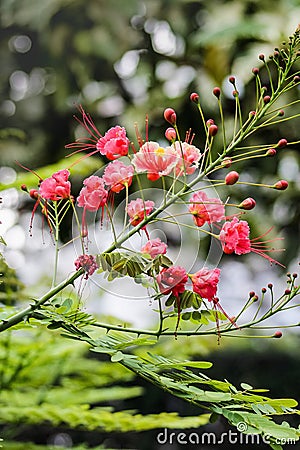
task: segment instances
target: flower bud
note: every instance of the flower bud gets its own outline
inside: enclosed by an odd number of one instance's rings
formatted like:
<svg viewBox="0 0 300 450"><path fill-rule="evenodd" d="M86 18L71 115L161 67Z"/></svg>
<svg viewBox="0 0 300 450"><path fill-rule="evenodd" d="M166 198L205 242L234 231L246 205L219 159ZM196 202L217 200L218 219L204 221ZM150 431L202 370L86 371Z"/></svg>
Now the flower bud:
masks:
<svg viewBox="0 0 300 450"><path fill-rule="evenodd" d="M290 289L286 289L285 291L285 295L290 295L291 294L291 290Z"/></svg>
<svg viewBox="0 0 300 450"><path fill-rule="evenodd" d="M235 171L231 171L226 175L225 180L226 185L232 185L236 183L238 181L239 177L239 173Z"/></svg>
<svg viewBox="0 0 300 450"><path fill-rule="evenodd" d="M255 292L254 291L250 291L249 294L249 298L253 298L255 296Z"/></svg>
<svg viewBox="0 0 300 450"><path fill-rule="evenodd" d="M177 124L176 123L177 118L176 113L173 108L166 108L164 112L164 117L166 121L173 125Z"/></svg>
<svg viewBox="0 0 300 450"><path fill-rule="evenodd" d="M190 94L190 100L193 102L198 103L199 99L199 94L194 92Z"/></svg>
<svg viewBox="0 0 300 450"><path fill-rule="evenodd" d="M268 286L269 289L272 289L273 288L273 284L271 283L269 283Z"/></svg>
<svg viewBox="0 0 300 450"><path fill-rule="evenodd" d="M214 124L214 120L212 119L208 119L206 122L206 126L209 127Z"/></svg>
<svg viewBox="0 0 300 450"><path fill-rule="evenodd" d="M253 110L249 112L249 116L254 116L252 117L256 116L257 112L256 114L256 111L253 111Z"/></svg>
<svg viewBox="0 0 300 450"><path fill-rule="evenodd" d="M271 98L268 94L267 96L264 96L263 100L265 104L269 103Z"/></svg>
<svg viewBox="0 0 300 450"><path fill-rule="evenodd" d="M232 163L232 162L231 158L227 157L225 157L222 162L222 166L226 168L227 168L231 167Z"/></svg>
<svg viewBox="0 0 300 450"><path fill-rule="evenodd" d="M261 288L262 293L266 293L267 291L267 289L263 287L262 290Z"/></svg>
<svg viewBox="0 0 300 450"><path fill-rule="evenodd" d="M214 124L210 125L210 126L208 130L209 135L211 136L215 136L217 134L218 130L218 129L217 125Z"/></svg>
<svg viewBox="0 0 300 450"><path fill-rule="evenodd" d="M234 76L230 76L229 78L229 82L234 85L235 85L235 77Z"/></svg>
<svg viewBox="0 0 300 450"><path fill-rule="evenodd" d="M239 96L239 92L237 90L233 90L232 93L233 97L235 97L235 98Z"/></svg>
<svg viewBox="0 0 300 450"><path fill-rule="evenodd" d="M273 54L274 58L278 58L280 54L279 51L275 50Z"/></svg>
<svg viewBox="0 0 300 450"><path fill-rule="evenodd" d="M282 332L280 331L276 331L273 336L273 338L281 338L282 336Z"/></svg>
<svg viewBox="0 0 300 450"><path fill-rule="evenodd" d="M296 75L296 77L295 75L293 79L294 83L299 83L300 81L300 76L298 75Z"/></svg>
<svg viewBox="0 0 300 450"><path fill-rule="evenodd" d="M265 61L265 55L263 54L259 54L259 58L261 61Z"/></svg>
<svg viewBox="0 0 300 450"><path fill-rule="evenodd" d="M249 197L245 199L238 205L238 208L246 210L251 210L256 206L256 202L253 198Z"/></svg>
<svg viewBox="0 0 300 450"><path fill-rule="evenodd" d="M213 94L219 99L221 94L221 91L219 87L215 87L213 90Z"/></svg>
<svg viewBox="0 0 300 450"><path fill-rule="evenodd" d="M175 140L177 135L175 129L171 127L169 127L165 132L165 137L170 141L171 141Z"/></svg>
<svg viewBox="0 0 300 450"><path fill-rule="evenodd" d="M22 190L26 192L28 192L28 189L26 185L24 184L23 184L20 186L21 190Z"/></svg>
<svg viewBox="0 0 300 450"><path fill-rule="evenodd" d="M278 116L282 117L282 115L283 117L285 113L283 109L282 109L278 111Z"/></svg>
<svg viewBox="0 0 300 450"><path fill-rule="evenodd" d="M273 188L279 190L286 190L288 186L288 182L285 180L281 180L279 181L273 185Z"/></svg>
<svg viewBox="0 0 300 450"><path fill-rule="evenodd" d="M259 69L255 67L255 68L252 69L252 72L256 77L259 73Z"/></svg>
<svg viewBox="0 0 300 450"><path fill-rule="evenodd" d="M282 148L286 146L288 142L287 141L287 140L283 138L284 139L280 139L277 144L278 149L279 148Z"/></svg>
<svg viewBox="0 0 300 450"><path fill-rule="evenodd" d="M275 156L277 154L276 149L272 148L271 148L267 150L266 155L267 156Z"/></svg>
<svg viewBox="0 0 300 450"><path fill-rule="evenodd" d="M29 194L31 198L36 199L38 198L38 191L35 189L30 189Z"/></svg>

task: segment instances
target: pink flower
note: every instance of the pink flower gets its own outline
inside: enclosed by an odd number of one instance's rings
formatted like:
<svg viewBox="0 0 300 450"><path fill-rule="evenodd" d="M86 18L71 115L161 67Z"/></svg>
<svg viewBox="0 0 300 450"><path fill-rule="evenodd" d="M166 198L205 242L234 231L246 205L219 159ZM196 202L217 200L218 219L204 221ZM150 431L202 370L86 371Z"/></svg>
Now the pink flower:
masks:
<svg viewBox="0 0 300 450"><path fill-rule="evenodd" d="M55 173L50 177L42 181L39 188L39 193L41 197L47 200L57 201L63 199L70 198L71 184L68 180L70 173L66 168Z"/></svg>
<svg viewBox="0 0 300 450"><path fill-rule="evenodd" d="M201 156L200 150L196 146L192 145L187 142L181 142L177 141L172 144L171 148L173 148L177 153L177 163L175 168L175 172L176 176L180 176L185 173L190 174L194 173L198 165L199 160Z"/></svg>
<svg viewBox="0 0 300 450"><path fill-rule="evenodd" d="M220 233L219 237L222 244L223 249L224 253L229 254L234 253L238 255L249 253L251 250L251 245L249 237L250 229L248 223L243 220L239 220L236 216L230 221L226 221L222 227Z"/></svg>
<svg viewBox="0 0 300 450"><path fill-rule="evenodd" d="M193 219L195 223L200 228L205 222L209 223L218 222L224 219L225 215L225 209L220 199L216 198L208 198L206 194L201 191L197 191L191 196L190 201L189 212L193 215Z"/></svg>
<svg viewBox="0 0 300 450"><path fill-rule="evenodd" d="M126 131L123 127L117 126L109 129L103 137L98 130L89 114L85 112L81 105L78 108L82 115L82 119L75 117L78 122L82 125L89 134L89 136L84 138L78 139L76 142L66 145L66 148L73 148L78 149L71 154L87 150L91 150L87 156L90 156L99 152L107 157L108 159L113 160L128 154L129 140L126 135Z"/></svg>
<svg viewBox="0 0 300 450"><path fill-rule="evenodd" d="M82 267L84 269L86 273L85 278L87 279L89 275L93 275L93 274L98 268L99 267L96 260L94 256L92 255L83 254L78 257L74 262L76 270L78 270Z"/></svg>
<svg viewBox="0 0 300 450"><path fill-rule="evenodd" d="M214 301L217 290L217 286L219 281L220 269L215 268L215 269L210 270L204 267L197 272L191 275L191 279L193 287L193 291L200 295L201 297L206 299L210 301Z"/></svg>
<svg viewBox="0 0 300 450"><path fill-rule="evenodd" d="M104 206L106 202L108 194L104 187L104 181L99 177L93 175L83 181L84 186L81 190L77 199L78 205L80 207L84 207L85 210L88 210L93 212Z"/></svg>
<svg viewBox="0 0 300 450"><path fill-rule="evenodd" d="M185 269L180 266L174 266L167 268L163 268L157 276L156 278L159 286L160 292L167 296L171 291L174 296L178 297L181 292L182 294L185 290L185 285L188 280L188 276Z"/></svg>
<svg viewBox="0 0 300 450"><path fill-rule="evenodd" d="M173 170L176 164L178 157L177 152L171 147L164 148L160 146L157 142L149 141L142 145L140 149L134 156L132 163L134 165L137 172L147 172L147 176L149 180L154 181L162 176L167 175Z"/></svg>
<svg viewBox="0 0 300 450"><path fill-rule="evenodd" d="M130 186L132 182L132 178L134 173L134 168L130 165L128 166L117 160L108 164L104 172L103 179L106 185L110 187L111 191L118 193L127 186Z"/></svg>
<svg viewBox="0 0 300 450"><path fill-rule="evenodd" d="M126 156L128 153L129 144L129 140L126 135L126 131L124 127L116 126L111 128L106 132L104 136L99 139L96 144L96 148L101 154L106 156L109 160L114 160L122 156Z"/></svg>
<svg viewBox="0 0 300 450"><path fill-rule="evenodd" d="M156 239L149 240L141 249L141 253L145 253L150 255L153 260L156 256L165 254L167 250L167 245L158 238L154 238Z"/></svg>
<svg viewBox="0 0 300 450"><path fill-rule="evenodd" d="M267 252L276 251L273 247L268 247L267 243L272 242L272 239L265 242L258 240L263 236L264 236L270 232L269 230L261 236L251 239L249 238L250 230L249 224L243 220L239 220L236 216L230 221L226 221L222 227L219 236L220 241L221 241L224 253L229 254L234 253L238 255L245 254L253 252L267 259L271 264L274 263L283 266L283 265L268 255ZM280 249L276 250L280 252Z"/></svg>
<svg viewBox="0 0 300 450"><path fill-rule="evenodd" d="M127 208L127 212L130 218L130 221L131 225L135 226L137 225L144 220L146 216L147 216L153 211L154 205L155 205L153 201L149 200L144 201L140 198L133 200L128 204Z"/></svg>

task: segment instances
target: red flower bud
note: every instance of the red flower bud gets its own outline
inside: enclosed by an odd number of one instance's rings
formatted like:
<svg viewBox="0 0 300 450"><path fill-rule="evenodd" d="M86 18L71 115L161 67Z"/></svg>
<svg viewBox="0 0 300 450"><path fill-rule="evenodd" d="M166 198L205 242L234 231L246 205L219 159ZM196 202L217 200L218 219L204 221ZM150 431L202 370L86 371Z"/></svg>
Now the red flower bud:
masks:
<svg viewBox="0 0 300 450"><path fill-rule="evenodd" d="M176 113L173 108L166 108L164 112L164 117L166 121L173 125L177 124L176 123L177 118Z"/></svg>
<svg viewBox="0 0 300 450"><path fill-rule="evenodd" d="M218 130L218 129L217 125L213 124L209 126L208 132L210 136L215 136L217 134Z"/></svg>
<svg viewBox="0 0 300 450"><path fill-rule="evenodd" d="M249 114L249 116L256 116L256 111L250 111Z"/></svg>
<svg viewBox="0 0 300 450"><path fill-rule="evenodd" d="M282 115L283 117L285 113L283 109L282 109L278 111L278 116L282 117Z"/></svg>
<svg viewBox="0 0 300 450"><path fill-rule="evenodd" d="M190 100L193 102L198 103L199 99L199 94L194 92L195 93L191 93L190 96Z"/></svg>
<svg viewBox="0 0 300 450"><path fill-rule="evenodd" d="M271 283L269 283L268 286L269 289L272 289L273 288L273 284Z"/></svg>
<svg viewBox="0 0 300 450"><path fill-rule="evenodd" d="M221 91L219 87L215 87L213 90L213 94L219 99L221 94Z"/></svg>
<svg viewBox="0 0 300 450"><path fill-rule="evenodd" d="M232 162L231 158L227 157L225 157L222 162L222 166L226 168L227 168L231 167L232 163Z"/></svg>
<svg viewBox="0 0 300 450"><path fill-rule="evenodd" d="M35 189L31 189L29 192L30 197L34 199L37 199L38 197L38 191Z"/></svg>
<svg viewBox="0 0 300 450"><path fill-rule="evenodd" d="M21 190L22 190L26 192L28 192L27 186L24 184L23 184L20 186Z"/></svg>
<svg viewBox="0 0 300 450"><path fill-rule="evenodd" d="M165 137L170 141L171 141L175 140L177 135L175 129L171 127L169 127L165 132Z"/></svg>
<svg viewBox="0 0 300 450"><path fill-rule="evenodd" d="M235 184L238 180L239 179L239 175L238 172L234 171L231 171L226 175L225 180L226 185L231 185Z"/></svg>
<svg viewBox="0 0 300 450"><path fill-rule="evenodd" d="M253 298L255 296L255 292L254 291L250 291L249 294L249 298Z"/></svg>
<svg viewBox="0 0 300 450"><path fill-rule="evenodd" d="M253 198L249 197L245 199L237 206L241 209L248 210L249 210L253 209L256 205L256 201Z"/></svg>
<svg viewBox="0 0 300 450"><path fill-rule="evenodd" d="M209 127L214 124L214 120L212 119L208 119L206 122L206 126Z"/></svg>
<svg viewBox="0 0 300 450"><path fill-rule="evenodd" d="M259 71L259 69L255 67L255 68L252 69L252 73L256 76L258 75Z"/></svg>
<svg viewBox="0 0 300 450"><path fill-rule="evenodd" d="M232 93L233 97L238 97L239 96L239 92L237 90L233 90Z"/></svg>
<svg viewBox="0 0 300 450"><path fill-rule="evenodd" d="M287 141L287 140L283 138L284 139L280 139L277 144L278 149L279 148L282 148L286 146L288 142Z"/></svg>
<svg viewBox="0 0 300 450"><path fill-rule="evenodd" d="M282 332L280 331L276 331L273 336L273 338L281 338L282 336Z"/></svg>
<svg viewBox="0 0 300 450"><path fill-rule="evenodd" d="M230 76L229 78L229 82L234 85L235 83L235 77L234 76Z"/></svg>
<svg viewBox="0 0 300 450"><path fill-rule="evenodd" d="M269 103L271 98L268 94L267 96L264 96L263 100L265 104Z"/></svg>
<svg viewBox="0 0 300 450"><path fill-rule="evenodd" d="M281 180L279 181L273 185L273 188L279 190L286 190L288 186L288 182L285 180Z"/></svg>
<svg viewBox="0 0 300 450"><path fill-rule="evenodd" d="M275 156L277 153L275 149L273 148L271 148L267 150L266 155L269 156Z"/></svg>
<svg viewBox="0 0 300 450"><path fill-rule="evenodd" d="M300 81L300 76L298 75L296 75L293 79L294 83L299 83Z"/></svg>
<svg viewBox="0 0 300 450"><path fill-rule="evenodd" d="M265 61L265 55L263 54L259 54L259 59L263 61Z"/></svg>

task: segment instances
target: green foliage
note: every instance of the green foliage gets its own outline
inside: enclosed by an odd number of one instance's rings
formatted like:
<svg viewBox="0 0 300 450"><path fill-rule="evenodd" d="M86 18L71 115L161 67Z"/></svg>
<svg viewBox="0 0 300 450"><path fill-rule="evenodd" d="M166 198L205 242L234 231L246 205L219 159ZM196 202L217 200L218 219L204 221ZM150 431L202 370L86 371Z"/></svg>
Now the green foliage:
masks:
<svg viewBox="0 0 300 450"><path fill-rule="evenodd" d="M0 253L0 303L8 305L12 305L18 300L24 299L24 292L23 294L24 285L18 278L15 270L8 266L3 256ZM1 244L1 237L0 242Z"/></svg>
<svg viewBox="0 0 300 450"><path fill-rule="evenodd" d="M162 427L175 428L184 428L197 427L208 422L209 416L205 414L193 417L181 417L176 413L166 413L142 415L135 411L115 411L111 404L143 395L141 387L128 385L133 379L134 373L121 366L108 361L100 361L86 354L86 346L79 342L72 342L41 330L32 329L31 331L4 334L0 342L0 358L1 362L0 381L1 388L0 405L1 412L0 423L14 427L20 424L29 426L50 423L52 427L59 426L89 430L102 430L106 432L121 432L149 430ZM146 340L134 340L130 345L146 344ZM124 342L119 342L121 350L125 347Z"/></svg>
<svg viewBox="0 0 300 450"><path fill-rule="evenodd" d="M239 389L226 380L222 381L213 379L193 369L208 369L212 365L208 362L179 361L173 358L168 358L151 352L144 356L140 356L130 353L125 353L124 350L133 346L136 339L125 337L120 333L115 333L97 338L87 337L79 333L77 336L65 335L68 337L82 340L88 342L92 347L93 351L111 355L111 360L121 364L148 381L177 397L211 412L213 415L217 414L225 417L231 425L236 426L239 432L260 434L269 438L272 445L279 439L293 439L298 441L300 437L300 431L292 427L286 422L279 424L273 421L273 416L283 416L293 414L300 414L300 411L296 409L297 401L293 399L273 399L260 394L266 390L256 389L244 382ZM144 344L150 344L146 340Z"/></svg>

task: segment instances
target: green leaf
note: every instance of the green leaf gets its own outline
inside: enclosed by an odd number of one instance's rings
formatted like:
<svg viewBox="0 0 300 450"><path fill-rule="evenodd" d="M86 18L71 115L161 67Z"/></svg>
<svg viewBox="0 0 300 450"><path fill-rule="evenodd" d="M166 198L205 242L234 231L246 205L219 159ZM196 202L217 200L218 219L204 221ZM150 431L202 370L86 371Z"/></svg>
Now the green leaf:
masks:
<svg viewBox="0 0 300 450"><path fill-rule="evenodd" d="M176 298L172 293L168 298L165 303L166 307L172 306L176 300Z"/></svg>
<svg viewBox="0 0 300 450"><path fill-rule="evenodd" d="M253 387L250 385L246 383L241 383L241 388L245 390L253 390Z"/></svg>
<svg viewBox="0 0 300 450"><path fill-rule="evenodd" d="M192 314L192 320L197 321L195 322L200 322L202 317L202 315L200 311L193 311Z"/></svg>
<svg viewBox="0 0 300 450"><path fill-rule="evenodd" d="M190 320L191 316L191 312L186 312L182 314L181 317L182 320L186 321Z"/></svg>
<svg viewBox="0 0 300 450"><path fill-rule="evenodd" d="M122 352L120 351L118 351L111 356L111 361L114 362L119 362L123 360L124 358L124 356Z"/></svg>

